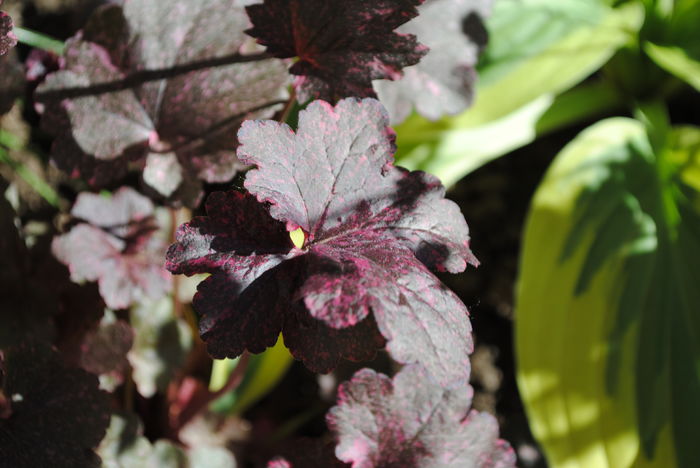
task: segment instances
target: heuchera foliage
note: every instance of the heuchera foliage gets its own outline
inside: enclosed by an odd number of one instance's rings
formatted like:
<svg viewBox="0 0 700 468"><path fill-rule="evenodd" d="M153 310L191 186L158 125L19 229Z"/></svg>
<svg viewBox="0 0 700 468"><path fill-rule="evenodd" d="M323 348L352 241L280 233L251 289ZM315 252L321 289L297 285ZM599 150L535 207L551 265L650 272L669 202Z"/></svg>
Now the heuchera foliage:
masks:
<svg viewBox="0 0 700 468"><path fill-rule="evenodd" d="M107 395L98 389L98 381L95 376L83 370L67 367L61 362L61 357L46 344L26 343L6 353L4 363L0 360L0 465L4 467L49 467L63 468L86 467L96 468L100 466L100 460L93 450L103 438L109 422Z"/></svg>
<svg viewBox="0 0 700 468"><path fill-rule="evenodd" d="M395 29L418 15L416 8L423 0L266 0L261 4L248 6L247 11L254 26L246 32L267 47L268 52L279 58L299 57L290 69L291 73L299 77L294 82L300 102L315 98L333 102L346 97L376 97L371 81L378 79L399 79L403 67L417 63L427 51L426 47L419 44L414 35L396 33Z"/></svg>
<svg viewBox="0 0 700 468"><path fill-rule="evenodd" d="M357 360L359 350L371 350L372 335L345 347L330 337L338 333L353 333L359 328L372 329L374 321L388 342L388 350L398 362L420 362L442 383L467 377L472 343L467 308L427 268L460 273L468 263L478 264L470 250L467 225L456 204L444 198L444 187L433 177L422 172L410 172L393 166L394 138L386 112L377 100L345 99L333 107L319 100L300 113L298 131L273 121L245 122L239 133L238 159L257 168L247 174L245 186L266 208L238 192L213 196L207 205L208 217L198 218L180 228L167 256L167 266L173 273L213 273L199 288L194 304L202 318L200 329L211 353L217 357L237 357L245 348L257 353L274 344L281 330L291 352L315 371L326 372L335 365L339 356ZM306 236L304 246L294 249L287 232L301 228Z"/></svg>
<svg viewBox="0 0 700 468"><path fill-rule="evenodd" d="M508 443L498 438L498 426L496 420L488 414L469 411L473 390L462 382L448 388L434 384L424 370L417 366L407 366L392 379L368 369L359 370L349 382L341 384L339 388L338 406L331 409L327 415L328 426L337 434L338 443L335 454L342 460L352 464L352 468L399 467L444 468L506 468L515 466L515 455Z"/></svg>
<svg viewBox="0 0 700 468"><path fill-rule="evenodd" d="M0 10L0 55L6 54L8 50L16 44L16 38L12 32L13 24L12 19L4 12ZM2 4L2 0L0 0L0 5Z"/></svg>
<svg viewBox="0 0 700 468"><path fill-rule="evenodd" d="M42 126L55 136L50 156L58 167L96 188L106 186L113 194L79 193L60 236L48 224L43 239L46 252L51 238L51 271L31 258L41 243L17 229L24 221L0 198L0 241L9 266L0 272L0 332L0 466L99 467L98 447L104 463L192 464L209 449L186 451L170 441L147 441L134 414L113 415L110 433L103 439L109 420L106 396L97 385L112 392L113 409L167 407L167 413L144 420L150 439L164 434L187 443L183 426L202 415L216 395L196 379L197 363L189 326L196 321L211 356L221 358L262 352L282 337L293 356L315 372L329 372L343 359L368 362L382 348L405 367L393 380L366 368L339 389L339 402L326 419L336 437L306 441L269 463L270 468L351 467L492 468L513 466L514 454L498 436L494 418L471 411L470 356L473 346L468 309L433 273L459 273L478 262L470 249L468 227L457 205L445 198L445 188L431 174L394 167L395 133L389 126L389 112L374 97L385 99L394 122L404 119L413 109L430 118L461 111L470 104L477 47L463 32L464 17L488 12L488 0L264 0L252 6L249 0L127 0L101 3L80 32L66 42L62 58L29 54L27 85L47 75L35 94L35 109L43 113ZM156 218L168 204L171 223L198 208L209 183L228 183L239 170L246 170L244 189L213 192L206 200L206 214L179 226L167 254L164 230ZM194 318L167 270L176 274L209 274L194 297ZM9 17L0 12L0 55L14 44ZM40 288L57 266L68 283L66 265L80 294L61 284ZM143 194L128 186L112 190L131 171L140 173ZM0 62L0 93L17 79L6 80L10 54ZM222 467L235 465L231 453L218 448ZM15 92L0 104L0 112L11 107ZM246 357L230 376L245 374ZM299 117L296 130L281 122ZM73 181L60 187L69 191L81 185ZM291 97L289 72L296 76ZM222 394L237 382L231 376ZM321 97L299 112L300 104ZM133 390L142 396L134 407Z"/></svg>
<svg viewBox="0 0 700 468"><path fill-rule="evenodd" d="M103 298L108 307L120 309L146 299L158 299L170 290L171 278L163 267L164 241L154 234L159 230L154 217L154 207L150 200L129 187L123 187L109 198L86 192L80 194L71 212L73 217L84 222L77 224L67 233L54 239L52 248L54 255L69 267L73 281L97 281Z"/></svg>
<svg viewBox="0 0 700 468"><path fill-rule="evenodd" d="M167 2L144 0L126 0L122 6L111 4L97 9L81 33L67 42L61 70L50 75L38 90L38 99L47 104L44 126L59 137L54 144L52 156L58 166L74 175L80 175L98 185L125 172L129 162L144 165L143 180L162 196L194 205L200 197L199 181L224 182L230 180L240 166L235 157L235 131L244 118L271 116L276 104L286 98L287 73L282 62L273 59L241 63L241 54L252 53L253 41L243 33L250 24L238 0L182 0ZM218 60L227 56L230 63L223 67ZM182 73L189 66L193 71Z"/></svg>
<svg viewBox="0 0 700 468"><path fill-rule="evenodd" d="M429 49L428 53L418 64L405 68L403 78L396 81L384 80L373 82L380 100L389 110L392 124L399 124L408 117L413 109L428 119L435 120L446 114L456 114L468 108L473 98L473 89L476 78L475 67L481 45L466 33L464 23L470 21L480 22L480 19L490 13L491 0L428 0L418 8L420 16L399 27L398 32L416 35Z"/></svg>

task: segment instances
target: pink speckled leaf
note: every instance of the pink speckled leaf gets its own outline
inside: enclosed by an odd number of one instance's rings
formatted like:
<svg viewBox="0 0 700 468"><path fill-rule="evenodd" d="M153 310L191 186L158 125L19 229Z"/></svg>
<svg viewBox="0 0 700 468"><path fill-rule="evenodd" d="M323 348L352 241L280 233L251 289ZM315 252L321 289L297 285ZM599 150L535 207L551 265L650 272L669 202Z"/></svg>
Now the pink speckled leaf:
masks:
<svg viewBox="0 0 700 468"><path fill-rule="evenodd" d="M356 0L351 2L344 0L265 0L262 4L246 7L254 27L246 31L266 47L271 54L283 58L299 57L298 61L289 69L291 73L298 76L295 84L299 98L303 102L315 98L333 101L346 97L374 97L371 80L378 79L398 79L403 67L417 63L428 49L417 43L414 35L396 33L395 29L417 15L416 7L424 0Z"/></svg>
<svg viewBox="0 0 700 468"><path fill-rule="evenodd" d="M241 161L258 167L248 173L244 186L265 205L236 193L214 194L208 203L208 217L196 219L178 229L177 242L169 249L167 266L173 273L213 273L200 287L193 304L202 318L200 327L212 355L234 357L246 349L257 353L274 343L280 330L293 355L315 371L329 371L341 357L357 360L368 359L387 339L389 352L400 362L420 362L442 383L468 376L472 340L467 308L427 268L458 272L477 262L469 248L468 228L456 204L444 198L444 189L435 178L421 172L409 172L393 166L394 139L381 104L374 99L345 99L333 107L323 101L314 102L300 114L298 132L273 121L246 121L239 132ZM303 229L306 239L302 248L293 248L286 230Z"/></svg>
<svg viewBox="0 0 700 468"><path fill-rule="evenodd" d="M9 414L8 418L0 415L0 467L15 467L97 468L101 465L100 459L93 450L97 447L104 435L109 422L109 400L106 394L98 389L98 378L81 369L69 368L64 365L59 355L46 344L24 344L5 351L5 374L4 379L0 360L0 414Z"/></svg>
<svg viewBox="0 0 700 468"><path fill-rule="evenodd" d="M8 50L16 45L17 41L16 36L12 33L13 23L11 17L4 12L0 10L0 56L6 54ZM0 6L3 2L0 0Z"/></svg>
<svg viewBox="0 0 700 468"><path fill-rule="evenodd" d="M55 256L70 268L72 281L98 281L100 293L109 307L119 309L148 298L157 300L171 289L171 278L163 267L164 241L155 234L158 228L153 217L153 205L149 200L130 188L124 186L109 198L85 192L80 195L71 212L74 218L85 221L75 226L67 233L54 239L52 249Z"/></svg>
<svg viewBox="0 0 700 468"><path fill-rule="evenodd" d="M80 175L95 183L104 182L95 172L106 162L129 161L145 168L144 182L163 197L186 204L199 199L195 196L184 197L193 190L180 190L183 185L205 182L227 182L241 167L235 156L235 132L243 119L270 116L286 94L287 74L281 61L274 59L224 65L220 63L162 79L130 84L128 80L140 73L177 68L230 56L250 54L251 41L243 32L249 24L240 0L188 1L153 2L148 0L125 0L122 5L110 4L96 10L83 31L67 42L62 69L49 75L38 90L37 99L47 105L43 125L58 136L62 145L72 139L85 157L72 156L60 146L51 153L58 166L75 175ZM122 83L120 89L108 88L116 83Z"/></svg>
<svg viewBox="0 0 700 468"><path fill-rule="evenodd" d="M374 85L380 100L389 110L393 125L402 122L414 108L427 119L435 120L446 114L453 115L464 111L472 102L476 76L475 67L480 50L486 44L478 43L463 31L464 23L475 22L482 25L481 19L490 12L492 0L428 0L418 8L420 15L398 29L400 33L416 35L419 40L430 48L429 52L418 64L405 68L403 77L396 81L376 81Z"/></svg>
<svg viewBox="0 0 700 468"><path fill-rule="evenodd" d="M419 468L515 468L515 454L507 442L498 438L498 426L494 417L470 409L472 390L466 383L458 383L448 388L438 385L418 366L406 366L393 379L368 369L359 370L349 382L341 384L338 391L338 404L327 413L327 422L337 438L336 455L342 460L352 464L352 468L408 467Z"/></svg>

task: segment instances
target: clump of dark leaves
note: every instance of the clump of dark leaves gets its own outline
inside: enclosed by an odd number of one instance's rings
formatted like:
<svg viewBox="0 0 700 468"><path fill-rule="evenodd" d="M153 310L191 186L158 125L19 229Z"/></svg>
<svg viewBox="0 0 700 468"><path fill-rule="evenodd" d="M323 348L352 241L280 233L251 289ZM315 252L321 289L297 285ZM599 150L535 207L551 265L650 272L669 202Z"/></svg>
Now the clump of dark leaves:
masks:
<svg viewBox="0 0 700 468"><path fill-rule="evenodd" d="M464 34L464 18L489 14L489 0L265 0L254 5L248 0L125 0L96 7L86 24L66 42L62 57L34 50L22 64L9 48L16 44L10 17L0 11L0 114L11 109L17 96L37 86L34 105L53 140L51 160L75 180L53 188L61 199L42 220L43 235L31 235L34 212L18 216L4 197L0 201L0 242L7 266L0 271L0 466L90 467L143 464L163 466L236 467L236 462L225 444L183 448L183 426L206 412L217 393L200 381L212 365L191 332L197 326L208 351L215 359L263 352L282 336L287 349L314 372L328 373L343 359L368 362L383 348L404 367L393 379L366 368L338 388L338 402L326 417L331 433L303 441L269 461L269 468L335 467L508 468L514 465L513 451L499 438L495 418L471 410L470 355L473 345L468 309L436 276L435 272L459 273L478 263L470 248L468 227L457 205L445 198L445 189L435 176L394 166L395 134L389 123L403 120L414 110L431 120L464 110L472 100L475 61L481 44ZM185 278L173 279L167 270L180 275L207 274L193 300L196 318L181 295ZM159 218L167 205L171 223L199 207L207 192L205 214L182 224L174 235ZM209 185L226 183L246 169L244 185L227 191L213 191ZM79 192L60 235L54 235L62 206L70 206L75 188ZM224 386L229 389L245 378L246 356ZM91 189L108 188L100 194L83 191L86 182ZM39 251L50 262L36 262ZM291 94L288 70L295 78ZM283 121L299 122L294 130Z"/></svg>

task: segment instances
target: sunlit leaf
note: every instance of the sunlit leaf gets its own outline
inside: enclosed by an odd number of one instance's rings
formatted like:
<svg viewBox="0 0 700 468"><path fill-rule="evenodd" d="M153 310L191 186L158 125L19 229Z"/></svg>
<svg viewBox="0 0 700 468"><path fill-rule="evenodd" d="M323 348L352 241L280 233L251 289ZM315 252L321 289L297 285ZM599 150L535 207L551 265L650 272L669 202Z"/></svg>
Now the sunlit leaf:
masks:
<svg viewBox="0 0 700 468"><path fill-rule="evenodd" d="M700 159L700 130L682 128L667 134L652 128L648 137L644 125L634 120L620 118L603 121L583 132L560 153L535 196L527 225L518 292L517 350L519 365L519 384L531 418L532 427L554 466L579 466L624 467L634 464L668 466L674 456L682 466L698 466L700 453L694 441L700 419L700 368L700 316L695 305L700 299L696 284L700 274L700 217L697 176Z"/></svg>

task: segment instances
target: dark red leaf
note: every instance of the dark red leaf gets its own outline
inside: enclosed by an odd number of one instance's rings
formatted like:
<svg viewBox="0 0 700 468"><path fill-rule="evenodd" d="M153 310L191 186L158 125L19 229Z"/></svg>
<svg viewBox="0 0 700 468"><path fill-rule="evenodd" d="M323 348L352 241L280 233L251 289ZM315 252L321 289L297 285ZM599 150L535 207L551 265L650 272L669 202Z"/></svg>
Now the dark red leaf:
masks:
<svg viewBox="0 0 700 468"><path fill-rule="evenodd" d="M0 115L4 114L10 110L14 104L15 100L23 93L25 84L23 68L21 64L17 59L16 54L11 53L4 56L0 57Z"/></svg>
<svg viewBox="0 0 700 468"><path fill-rule="evenodd" d="M126 0L122 6L111 4L97 10L81 33L67 42L61 71L51 74L38 90L37 99L47 104L43 124L60 138L60 145L69 146L71 139L85 157L78 157L58 146L52 153L57 165L94 182L104 182L95 172L104 164L131 161L144 168L144 182L165 198L194 205L202 181L217 183L228 181L241 166L235 158L235 131L243 119L270 116L279 102L286 97L287 77L282 63L275 59L241 63L212 63L187 72L171 73L179 67L253 53L252 42L242 31L250 25L239 0L153 2L148 0ZM166 78L145 80L137 77L155 71L164 71Z"/></svg>
<svg viewBox="0 0 700 468"><path fill-rule="evenodd" d="M456 204L444 199L444 187L433 177L421 172L409 172L393 166L394 137L379 101L346 99L334 107L318 100L300 114L298 132L273 121L245 121L239 133L239 159L258 168L249 172L244 186L264 205L238 193L214 194L207 203L207 216L181 226L167 256L167 268L174 273L213 273L200 286L193 303L201 318L200 330L214 357L235 357L245 349L257 353L274 344L280 331L293 355L315 371L329 371L341 357L357 360L369 359L386 338L389 350L399 362L420 362L443 383L468 376L472 343L467 308L426 267L457 272L477 262L469 248L468 228ZM307 236L302 248L294 247L284 228L290 231L301 228Z"/></svg>
<svg viewBox="0 0 700 468"><path fill-rule="evenodd" d="M371 81L375 79L398 79L403 67L417 63L428 49L417 43L415 36L396 33L395 29L418 14L416 8L424 0L265 0L263 4L248 6L247 10L254 27L246 31L268 48L268 52L280 58L299 57L298 61L291 67L290 72L298 76L295 84L299 98L303 102L315 98L333 101L346 97L375 97Z"/></svg>
<svg viewBox="0 0 700 468"><path fill-rule="evenodd" d="M163 266L164 240L155 235L158 228L153 217L154 208L151 201L130 188L122 187L111 198L85 192L80 194L71 212L73 217L87 222L77 225L67 233L54 239L52 249L56 257L70 268L72 281L95 281L99 283L100 293L109 307L119 309L148 298L157 300L170 290L171 280Z"/></svg>
<svg viewBox="0 0 700 468"><path fill-rule="evenodd" d="M107 390L123 382L124 376L129 369L129 364L127 360L127 353L132 347L134 340L134 331L129 324L121 320L103 321L97 329L93 330L86 335L82 344L82 353L80 357L81 368L99 376L106 375L110 380Z"/></svg>
<svg viewBox="0 0 700 468"><path fill-rule="evenodd" d="M334 453L334 446L332 442L325 442L320 439L315 439L303 438L294 440L282 449L281 454L268 462L267 468L351 468L349 465L338 460Z"/></svg>
<svg viewBox="0 0 700 468"><path fill-rule="evenodd" d="M369 369L359 370L350 381L340 385L338 392L338 405L331 409L327 416L328 425L336 434L338 442L335 453L342 460L352 464L352 468L407 467L426 468L500 468L515 467L515 454L507 442L498 438L498 424L491 415L470 410L472 389L463 382L447 388L437 385L420 366L406 366L393 379Z"/></svg>
<svg viewBox="0 0 700 468"><path fill-rule="evenodd" d="M50 341L55 333L52 317L58 312L58 299L50 288L54 283L47 282L37 275L28 250L15 225L15 211L4 197L0 197L0 251L3 257L0 269L0 348L6 348L18 344L28 337ZM4 181L0 178L0 191L4 191Z"/></svg>
<svg viewBox="0 0 700 468"><path fill-rule="evenodd" d="M474 17L477 22L490 12L492 0L428 0L418 8L420 15L398 29L400 33L413 34L430 49L428 53L418 64L405 68L403 77L396 81L377 80L374 84L381 101L389 109L392 123L397 124L403 121L413 109L428 119L435 120L446 114L453 115L464 111L472 103L476 76L475 67L480 49L485 45L476 43L463 32L463 23L467 18Z"/></svg>
<svg viewBox="0 0 700 468"><path fill-rule="evenodd" d="M16 45L17 41L16 36L12 33L13 23L11 18L4 12L0 10L0 56L6 54L8 50ZM0 0L0 4L2 4L2 0Z"/></svg>
<svg viewBox="0 0 700 468"><path fill-rule="evenodd" d="M98 468L101 460L94 452L104 435L109 422L107 395L99 390L97 378L81 369L69 368L63 365L59 356L46 345L24 344L6 352L5 359L6 376L0 383L0 400L3 394L10 403L9 417L0 417L0 465L10 467Z"/></svg>

